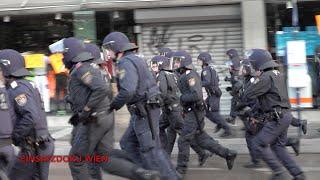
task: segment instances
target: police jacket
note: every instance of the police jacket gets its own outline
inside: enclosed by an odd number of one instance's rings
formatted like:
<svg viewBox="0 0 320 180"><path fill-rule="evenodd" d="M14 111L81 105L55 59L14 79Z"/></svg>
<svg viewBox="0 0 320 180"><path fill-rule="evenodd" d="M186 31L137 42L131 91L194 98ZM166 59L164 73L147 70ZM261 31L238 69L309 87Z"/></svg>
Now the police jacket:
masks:
<svg viewBox="0 0 320 180"><path fill-rule="evenodd" d="M205 89L209 97L210 96L215 96L220 97L222 93L219 87L219 79L218 75L214 69L209 66L205 66L202 71L201 74L201 79L202 85Z"/></svg>
<svg viewBox="0 0 320 180"><path fill-rule="evenodd" d="M14 116L14 111L12 106L10 103L9 99L8 94L5 87L3 86L1 87L0 88L0 115L1 119L0 134L0 138L11 138L13 129L13 121L15 117Z"/></svg>
<svg viewBox="0 0 320 180"><path fill-rule="evenodd" d="M177 79L176 75L172 72L167 71L165 70L161 70L157 78L157 82L159 86L161 94L162 100L163 98L164 105L180 104L179 103L179 96L180 92L177 83Z"/></svg>
<svg viewBox="0 0 320 180"><path fill-rule="evenodd" d="M76 113L81 112L85 106L89 107L92 112L102 110L108 109L109 107L112 96L112 92L111 87L108 80L104 74L103 75L98 65L89 60L86 61L82 61L77 63L71 71L70 77L71 76L68 89L69 89L69 100L71 103L72 112Z"/></svg>
<svg viewBox="0 0 320 180"><path fill-rule="evenodd" d="M201 81L199 76L197 72L193 70L187 70L180 78L178 82L178 86L181 92L181 96L180 99L182 106L186 107L191 106L192 106L203 101L203 97L202 90Z"/></svg>
<svg viewBox="0 0 320 180"><path fill-rule="evenodd" d="M10 83L10 84L7 88L11 102L12 102L15 114L15 119L13 133L12 137L14 141L18 144L27 137L42 136L49 134L47 124L46 116L44 108L42 99L40 94L34 83L28 80L23 79L19 79Z"/></svg>
<svg viewBox="0 0 320 180"><path fill-rule="evenodd" d="M124 55L119 61L116 66L117 70L117 83L119 92L113 101L111 105L112 109L120 109L124 104L130 105L134 104L138 102L145 102L150 99L160 94L160 92L155 79L152 74L148 67L146 62L144 60L137 56L132 52L128 51Z"/></svg>
<svg viewBox="0 0 320 180"><path fill-rule="evenodd" d="M270 112L276 107L286 108L290 108L290 106L287 89L284 77L282 73L281 73L277 70L270 70L263 72L261 76L256 78L246 89L244 92L243 96L243 100L247 102L249 102L257 98L258 98L261 109L265 112Z"/></svg>

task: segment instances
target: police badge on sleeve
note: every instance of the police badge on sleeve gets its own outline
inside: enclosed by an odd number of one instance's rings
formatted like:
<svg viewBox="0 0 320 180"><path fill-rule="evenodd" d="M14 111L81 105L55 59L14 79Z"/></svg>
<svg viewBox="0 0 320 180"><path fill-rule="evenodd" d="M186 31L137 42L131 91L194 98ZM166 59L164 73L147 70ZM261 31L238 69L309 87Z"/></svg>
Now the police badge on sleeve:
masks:
<svg viewBox="0 0 320 180"><path fill-rule="evenodd" d="M195 78L191 78L188 80L189 86L194 86L196 83L196 79Z"/></svg>
<svg viewBox="0 0 320 180"><path fill-rule="evenodd" d="M19 106L23 106L27 103L27 99L26 94L21 94L17 96L16 95L15 100Z"/></svg>
<svg viewBox="0 0 320 180"><path fill-rule="evenodd" d="M86 84L91 84L93 77L91 73L90 72L86 72L81 78L82 81Z"/></svg>

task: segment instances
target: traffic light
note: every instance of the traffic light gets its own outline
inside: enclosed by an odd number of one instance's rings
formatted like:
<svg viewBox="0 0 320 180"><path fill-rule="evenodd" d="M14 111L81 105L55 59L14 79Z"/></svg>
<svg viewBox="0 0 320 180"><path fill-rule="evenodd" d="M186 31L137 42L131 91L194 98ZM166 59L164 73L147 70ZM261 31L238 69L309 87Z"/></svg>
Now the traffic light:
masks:
<svg viewBox="0 0 320 180"><path fill-rule="evenodd" d="M316 24L317 26L318 32L320 35L320 15L317 15L315 16L316 20Z"/></svg>

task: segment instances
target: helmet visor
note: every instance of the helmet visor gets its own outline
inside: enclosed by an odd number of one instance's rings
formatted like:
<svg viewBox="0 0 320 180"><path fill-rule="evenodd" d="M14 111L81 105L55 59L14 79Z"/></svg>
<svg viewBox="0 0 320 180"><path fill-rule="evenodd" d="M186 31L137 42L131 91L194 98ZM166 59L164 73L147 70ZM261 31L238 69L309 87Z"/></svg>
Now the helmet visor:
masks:
<svg viewBox="0 0 320 180"><path fill-rule="evenodd" d="M172 66L172 69L176 69L180 68L181 62L186 58L184 57L179 56L176 56L172 57L172 64L171 62Z"/></svg>

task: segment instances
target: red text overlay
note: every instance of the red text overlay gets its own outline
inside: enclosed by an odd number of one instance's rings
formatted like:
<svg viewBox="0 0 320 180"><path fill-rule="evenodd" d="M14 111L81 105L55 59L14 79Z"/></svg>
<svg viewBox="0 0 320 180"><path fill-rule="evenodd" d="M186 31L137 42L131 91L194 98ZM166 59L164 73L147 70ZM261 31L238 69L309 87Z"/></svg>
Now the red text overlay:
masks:
<svg viewBox="0 0 320 180"><path fill-rule="evenodd" d="M26 156L21 156L20 155L19 160L25 163L29 163L46 162L63 163L76 162L88 162L97 163L108 162L109 160L108 156L104 155L90 155L82 156L64 155L44 156L30 156L24 155Z"/></svg>

